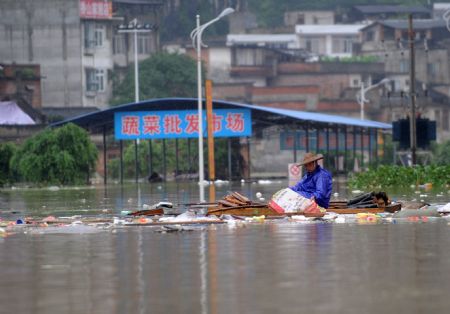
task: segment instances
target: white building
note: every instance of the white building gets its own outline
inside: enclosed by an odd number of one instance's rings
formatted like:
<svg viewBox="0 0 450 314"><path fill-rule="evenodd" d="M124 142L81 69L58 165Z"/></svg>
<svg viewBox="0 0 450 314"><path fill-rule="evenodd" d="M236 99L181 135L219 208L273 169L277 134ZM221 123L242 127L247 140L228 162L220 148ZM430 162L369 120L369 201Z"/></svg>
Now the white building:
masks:
<svg viewBox="0 0 450 314"><path fill-rule="evenodd" d="M320 56L339 57L348 57L353 55L353 44L360 41L359 31L366 25L362 24L348 25L334 24L332 25L296 25L295 32L298 38L299 48L303 48L310 52Z"/></svg>

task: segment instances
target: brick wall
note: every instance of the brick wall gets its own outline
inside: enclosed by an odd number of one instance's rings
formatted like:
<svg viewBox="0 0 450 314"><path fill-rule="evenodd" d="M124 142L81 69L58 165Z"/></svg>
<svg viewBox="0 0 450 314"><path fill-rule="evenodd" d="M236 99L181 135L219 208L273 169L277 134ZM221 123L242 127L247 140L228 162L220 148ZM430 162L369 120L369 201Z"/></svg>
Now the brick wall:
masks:
<svg viewBox="0 0 450 314"><path fill-rule="evenodd" d="M28 101L33 108L42 108L41 86L40 67L39 65L2 65L4 69L0 78L0 99L15 98L18 93Z"/></svg>
<svg viewBox="0 0 450 314"><path fill-rule="evenodd" d="M316 92L322 98L339 99L342 95L342 91L350 86L350 81L351 79L349 74L329 74L325 75L317 74L305 74L303 75L281 75L276 79L274 80L274 84L282 86L288 86L299 85L300 87L306 85L316 85L315 88L318 89Z"/></svg>

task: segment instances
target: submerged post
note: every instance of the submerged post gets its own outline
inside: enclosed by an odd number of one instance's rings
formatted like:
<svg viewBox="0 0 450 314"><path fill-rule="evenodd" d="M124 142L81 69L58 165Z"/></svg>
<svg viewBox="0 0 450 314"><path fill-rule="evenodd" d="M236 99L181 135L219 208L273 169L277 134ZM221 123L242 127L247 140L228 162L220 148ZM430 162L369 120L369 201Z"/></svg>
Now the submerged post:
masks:
<svg viewBox="0 0 450 314"><path fill-rule="evenodd" d="M123 184L123 173L124 175L123 166L123 140L121 140L119 141L120 155L120 183Z"/></svg>
<svg viewBox="0 0 450 314"><path fill-rule="evenodd" d="M415 97L416 97L415 90L415 50L414 46L415 34L413 28L413 18L411 13L409 16L409 33L410 55L410 92L411 108L410 131L410 143L412 158L412 165L414 166L416 163L416 126Z"/></svg>
<svg viewBox="0 0 450 314"><path fill-rule="evenodd" d="M228 178L230 182L232 179L232 171L231 167L232 167L231 145L231 138L229 137L227 138L227 142L228 166Z"/></svg>
<svg viewBox="0 0 450 314"><path fill-rule="evenodd" d="M215 181L216 178L215 173L215 166L214 143L214 127L213 114L212 91L212 80L206 80L205 85L206 106L207 112L207 131L208 159L208 163L209 181ZM210 198L211 200L211 194ZM210 192L211 193L211 189Z"/></svg>
<svg viewBox="0 0 450 314"><path fill-rule="evenodd" d="M347 154L348 146L347 142L348 134L348 130L346 124L344 127L344 161L343 163L344 165L343 169L345 173L347 170L347 166L348 152Z"/></svg>
<svg viewBox="0 0 450 314"><path fill-rule="evenodd" d="M106 129L107 128L103 127L103 159L104 177L104 185L108 184L107 183L107 166L106 161L107 163L107 158L106 153L107 155L106 144Z"/></svg>

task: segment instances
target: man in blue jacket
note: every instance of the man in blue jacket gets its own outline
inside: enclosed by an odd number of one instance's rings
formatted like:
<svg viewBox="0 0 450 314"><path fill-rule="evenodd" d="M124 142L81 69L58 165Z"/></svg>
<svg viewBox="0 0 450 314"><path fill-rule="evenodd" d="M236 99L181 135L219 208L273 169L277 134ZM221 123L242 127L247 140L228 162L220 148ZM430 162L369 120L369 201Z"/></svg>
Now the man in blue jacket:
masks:
<svg viewBox="0 0 450 314"><path fill-rule="evenodd" d="M332 177L330 173L319 165L318 164L318 160L323 159L323 155L321 154L306 153L302 162L297 165L300 166L304 165L307 172L299 182L295 186L289 187L294 191L307 198L315 201L321 208L328 208L332 190Z"/></svg>

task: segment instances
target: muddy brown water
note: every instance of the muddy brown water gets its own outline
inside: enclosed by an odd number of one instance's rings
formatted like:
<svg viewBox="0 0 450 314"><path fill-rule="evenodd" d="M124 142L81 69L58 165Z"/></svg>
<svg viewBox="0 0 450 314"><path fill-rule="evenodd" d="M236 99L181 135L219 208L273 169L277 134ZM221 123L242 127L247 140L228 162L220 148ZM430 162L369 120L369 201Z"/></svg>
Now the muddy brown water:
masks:
<svg viewBox="0 0 450 314"><path fill-rule="evenodd" d="M372 224L294 223L280 221L263 224L196 226L182 232L162 233L159 227L86 228L78 227L41 233L37 231L19 232L0 239L0 313L446 313L450 307L450 226L445 218L418 223L405 222ZM122 186L57 189L5 189L0 191L0 215L4 220L29 215L119 215L124 210L134 210L145 205L167 200L177 203L190 203L198 200L198 187L196 183L170 184L165 185L129 184ZM233 190L253 198L258 191L267 198L288 182L276 181L243 184L239 182L218 186L216 192L218 199ZM447 191L409 191L397 192L392 198L424 199L432 203L445 203L450 201ZM335 186L340 198L352 194L342 186Z"/></svg>

